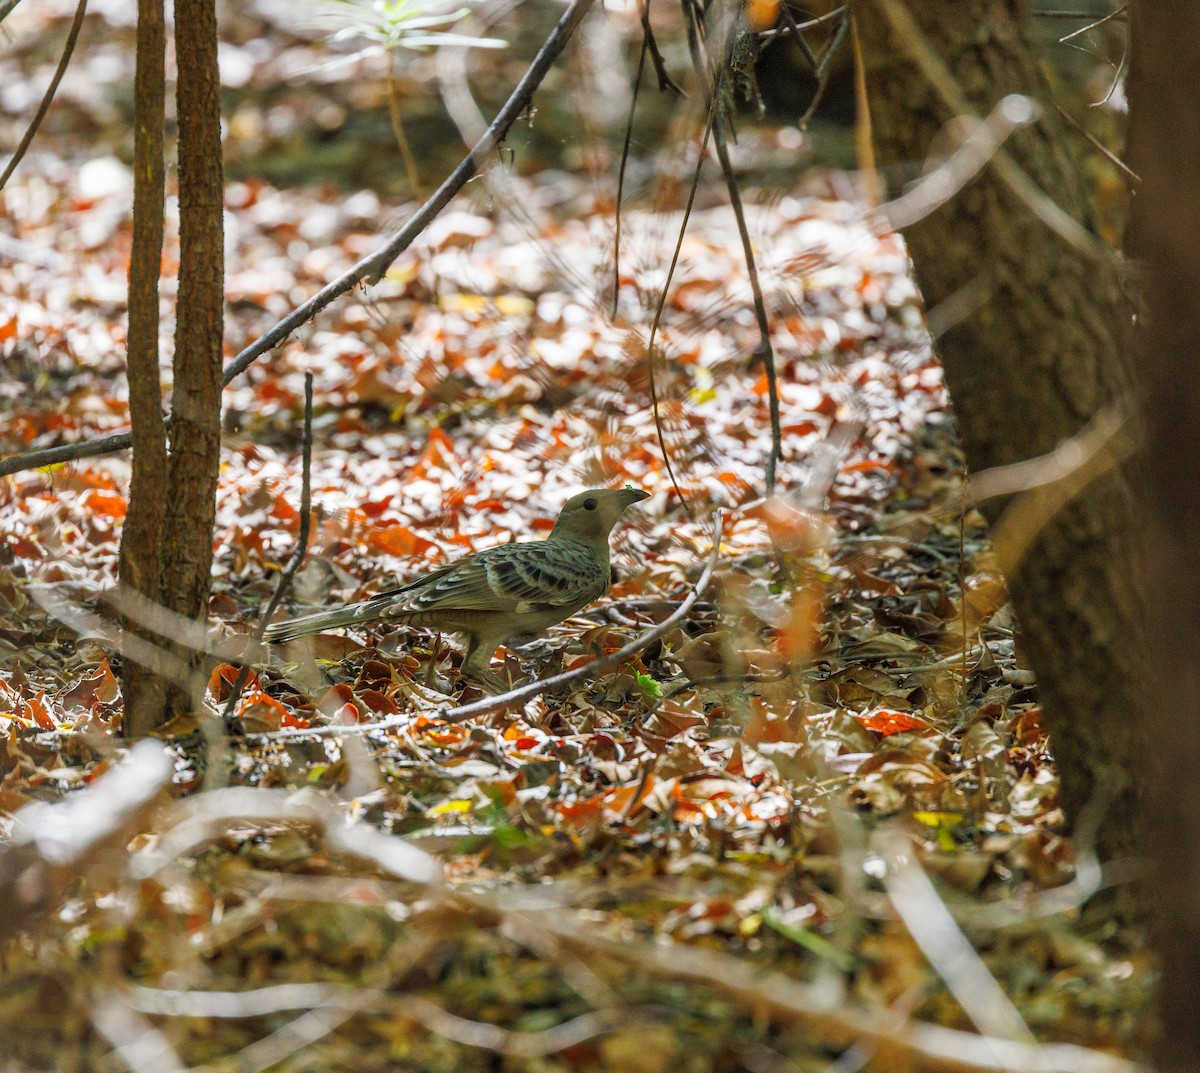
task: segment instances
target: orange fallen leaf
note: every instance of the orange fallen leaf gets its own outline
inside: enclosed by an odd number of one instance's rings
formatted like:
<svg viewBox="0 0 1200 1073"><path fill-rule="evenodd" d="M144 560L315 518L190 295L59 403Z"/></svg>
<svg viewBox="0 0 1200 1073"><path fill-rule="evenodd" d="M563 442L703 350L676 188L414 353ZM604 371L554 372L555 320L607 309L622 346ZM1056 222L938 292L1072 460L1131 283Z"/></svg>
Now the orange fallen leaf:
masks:
<svg viewBox="0 0 1200 1073"><path fill-rule="evenodd" d="M124 497L116 494L93 491L85 498L85 506L93 512L113 518L123 518L127 511L127 503Z"/></svg>
<svg viewBox="0 0 1200 1073"><path fill-rule="evenodd" d="M396 556L404 556L421 555L437 547L432 541L420 536L407 526L400 523L387 528L373 531L368 538L367 543L372 549Z"/></svg>
<svg viewBox="0 0 1200 1073"><path fill-rule="evenodd" d="M866 713L855 714L854 718L867 729L884 737L897 733L914 730L931 730L930 725L922 719L903 712L880 708Z"/></svg>

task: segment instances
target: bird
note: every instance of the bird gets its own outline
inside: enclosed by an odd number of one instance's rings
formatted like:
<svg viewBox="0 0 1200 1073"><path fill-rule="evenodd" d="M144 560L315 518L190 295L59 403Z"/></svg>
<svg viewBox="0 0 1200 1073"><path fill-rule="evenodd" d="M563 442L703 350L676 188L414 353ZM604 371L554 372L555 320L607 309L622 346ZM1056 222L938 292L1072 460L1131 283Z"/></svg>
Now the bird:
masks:
<svg viewBox="0 0 1200 1073"><path fill-rule="evenodd" d="M495 650L510 637L536 635L569 617L607 592L611 582L609 535L628 507L649 497L649 493L628 485L619 489L592 488L567 499L550 533L544 539L499 545L473 553L361 602L271 624L263 634L266 642L283 643L307 635L345 626L382 622L428 627L468 637L468 648L459 672L498 692L507 686L489 667Z"/></svg>

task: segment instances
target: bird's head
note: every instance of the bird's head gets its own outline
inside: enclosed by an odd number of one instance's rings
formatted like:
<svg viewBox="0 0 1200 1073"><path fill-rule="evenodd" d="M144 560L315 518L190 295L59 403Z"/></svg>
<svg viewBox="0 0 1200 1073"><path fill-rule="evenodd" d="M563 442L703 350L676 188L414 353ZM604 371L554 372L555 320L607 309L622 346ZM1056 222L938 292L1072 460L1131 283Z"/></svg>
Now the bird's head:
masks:
<svg viewBox="0 0 1200 1073"><path fill-rule="evenodd" d="M568 500L562 509L551 534L552 537L564 537L589 543L602 542L606 545L609 534L627 507L634 503L649 498L649 493L627 486L620 489L593 489L579 493Z"/></svg>

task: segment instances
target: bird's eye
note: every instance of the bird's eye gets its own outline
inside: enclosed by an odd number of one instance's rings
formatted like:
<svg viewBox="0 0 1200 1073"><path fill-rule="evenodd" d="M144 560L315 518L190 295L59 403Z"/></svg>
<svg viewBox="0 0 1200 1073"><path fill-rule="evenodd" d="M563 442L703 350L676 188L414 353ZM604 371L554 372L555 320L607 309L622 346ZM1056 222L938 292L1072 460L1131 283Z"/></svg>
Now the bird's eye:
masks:
<svg viewBox="0 0 1200 1073"><path fill-rule="evenodd" d="M594 498L590 498L585 500L583 505L585 509L590 511L595 510L597 506L597 502Z"/></svg>

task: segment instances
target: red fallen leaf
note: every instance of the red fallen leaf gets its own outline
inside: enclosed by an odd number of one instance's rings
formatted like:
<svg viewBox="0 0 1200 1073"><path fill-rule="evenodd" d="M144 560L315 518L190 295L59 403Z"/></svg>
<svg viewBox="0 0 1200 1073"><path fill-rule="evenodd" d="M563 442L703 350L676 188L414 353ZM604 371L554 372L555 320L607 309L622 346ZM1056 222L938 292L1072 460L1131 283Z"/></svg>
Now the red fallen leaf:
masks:
<svg viewBox="0 0 1200 1073"><path fill-rule="evenodd" d="M736 906L733 901L723 898L713 898L695 903L691 907L688 914L691 919L699 920L708 919L722 919L735 911Z"/></svg>
<svg viewBox="0 0 1200 1073"><path fill-rule="evenodd" d="M893 582L872 573L864 567L853 565L852 569L861 588L865 592L888 596L899 595L903 592L900 586Z"/></svg>
<svg viewBox="0 0 1200 1073"><path fill-rule="evenodd" d="M514 744L516 749L523 751L534 749L541 744L541 739L530 736L524 736L516 740Z"/></svg>
<svg viewBox="0 0 1200 1073"><path fill-rule="evenodd" d="M855 719L867 729L884 737L897 733L914 730L928 730L932 729L928 723L921 719L907 713L886 709L877 709L870 712L854 715Z"/></svg>
<svg viewBox="0 0 1200 1073"><path fill-rule="evenodd" d="M118 683L109 666L107 659L103 659L92 675L80 681L59 698L66 708L79 707L90 709L94 702L108 703L115 699L119 691Z"/></svg>
<svg viewBox="0 0 1200 1073"><path fill-rule="evenodd" d="M769 390L769 384L767 376L764 372L759 377L754 384L752 389L755 395L762 397L768 394Z"/></svg>
<svg viewBox="0 0 1200 1073"><path fill-rule="evenodd" d="M110 494L97 491L93 491L86 498L84 502L86 507L96 513L113 518L123 518L127 511L127 503L123 496L115 494Z"/></svg>
<svg viewBox="0 0 1200 1073"><path fill-rule="evenodd" d="M291 712L286 712L281 718L281 726L285 728L295 728L306 729L311 726L310 720L305 717L298 716Z"/></svg>
<svg viewBox="0 0 1200 1073"><path fill-rule="evenodd" d="M401 524L397 524L385 529L374 530L368 537L367 543L374 550L401 557L425 554L429 550L437 548L433 542L420 536L407 526Z"/></svg>
<svg viewBox="0 0 1200 1073"><path fill-rule="evenodd" d="M285 706L277 700L258 688L245 693L238 705L237 716L244 723L254 725L255 729L274 730L282 726L284 719L289 713Z"/></svg>
<svg viewBox="0 0 1200 1073"><path fill-rule="evenodd" d="M234 617L240 614L237 604L228 593L219 593L212 596L209 602L209 612L214 615L226 617Z"/></svg>
<svg viewBox="0 0 1200 1073"><path fill-rule="evenodd" d="M624 759L624 749L610 734L600 732L592 734L586 741L585 745L593 754L602 759L619 761Z"/></svg>
<svg viewBox="0 0 1200 1073"><path fill-rule="evenodd" d="M644 784L628 785L616 787L604 793L567 805L559 805L559 813L564 819L577 824L593 822L601 819L614 822L635 814L643 807L655 784L655 777L651 774Z"/></svg>
<svg viewBox="0 0 1200 1073"><path fill-rule="evenodd" d="M273 499L269 514L273 517L285 522L289 522L298 517L299 511L290 504L285 496L281 494L276 494Z"/></svg>
<svg viewBox="0 0 1200 1073"><path fill-rule="evenodd" d="M322 697L316 703L317 710L328 716L332 716L340 711L346 704L354 705L354 692L350 685L342 683L330 687Z"/></svg>
<svg viewBox="0 0 1200 1073"><path fill-rule="evenodd" d="M751 701L753 710L742 736L744 741L752 746L764 742L775 742L795 740L796 735L787 718L769 710L759 697L752 697Z"/></svg>
<svg viewBox="0 0 1200 1073"><path fill-rule="evenodd" d="M596 795L567 804L559 804L557 811L564 820L576 825L582 825L598 821L602 815L603 805L603 795Z"/></svg>
<svg viewBox="0 0 1200 1073"><path fill-rule="evenodd" d="M256 389L256 396L261 403L278 403L285 407L289 407L297 401L297 395L273 379L266 379Z"/></svg>
<svg viewBox="0 0 1200 1073"><path fill-rule="evenodd" d="M1021 712L1013 728L1013 737L1015 742L1025 745L1039 744L1046 736L1046 732L1042 724L1042 713L1040 707L1034 707ZM998 709L995 713L988 711L987 716L994 719L1001 714L1000 705L989 705L980 710L980 714L993 707Z"/></svg>
<svg viewBox="0 0 1200 1073"><path fill-rule="evenodd" d="M208 684L208 691L218 701L223 700L228 696L231 688L239 673L239 668L227 663L223 663L215 667L211 673ZM259 688L259 682L256 675L250 675L247 684L253 688Z"/></svg>
<svg viewBox="0 0 1200 1073"><path fill-rule="evenodd" d="M705 722L705 717L692 711L675 701L667 700L662 703L647 719L642 728L667 739L672 738L686 730Z"/></svg>
<svg viewBox="0 0 1200 1073"><path fill-rule="evenodd" d="M361 504L359 508L366 517L371 518L379 518L390 505L394 496L388 495L377 501L368 501Z"/></svg>
<svg viewBox="0 0 1200 1073"><path fill-rule="evenodd" d="M357 694L358 700L375 714L384 715L396 714L400 709L392 698L375 689L366 689Z"/></svg>
<svg viewBox="0 0 1200 1073"><path fill-rule="evenodd" d="M45 691L41 690L35 697L28 700L22 699L19 703L18 714L25 719L36 722L42 729L51 730L56 727L45 703Z"/></svg>
<svg viewBox="0 0 1200 1073"><path fill-rule="evenodd" d="M518 800L517 793L517 787L513 779L501 779L499 780L482 780L477 784L480 791L496 803L506 807L516 804Z"/></svg>
<svg viewBox="0 0 1200 1073"><path fill-rule="evenodd" d="M18 333L18 322L16 317L13 316L0 323L0 342L5 342L16 337Z"/></svg>
<svg viewBox="0 0 1200 1073"><path fill-rule="evenodd" d="M367 660L360 670L356 685L372 687L379 684L392 684L395 680L395 674L392 666L381 660Z"/></svg>
<svg viewBox="0 0 1200 1073"><path fill-rule="evenodd" d="M805 436L820 431L821 426L816 422L810 419L806 419L795 423L782 426L782 432L785 437L794 437Z"/></svg>
<svg viewBox="0 0 1200 1073"><path fill-rule="evenodd" d="M43 550L35 543L26 538L10 534L6 536L7 544L17 558L41 558L44 554Z"/></svg>

